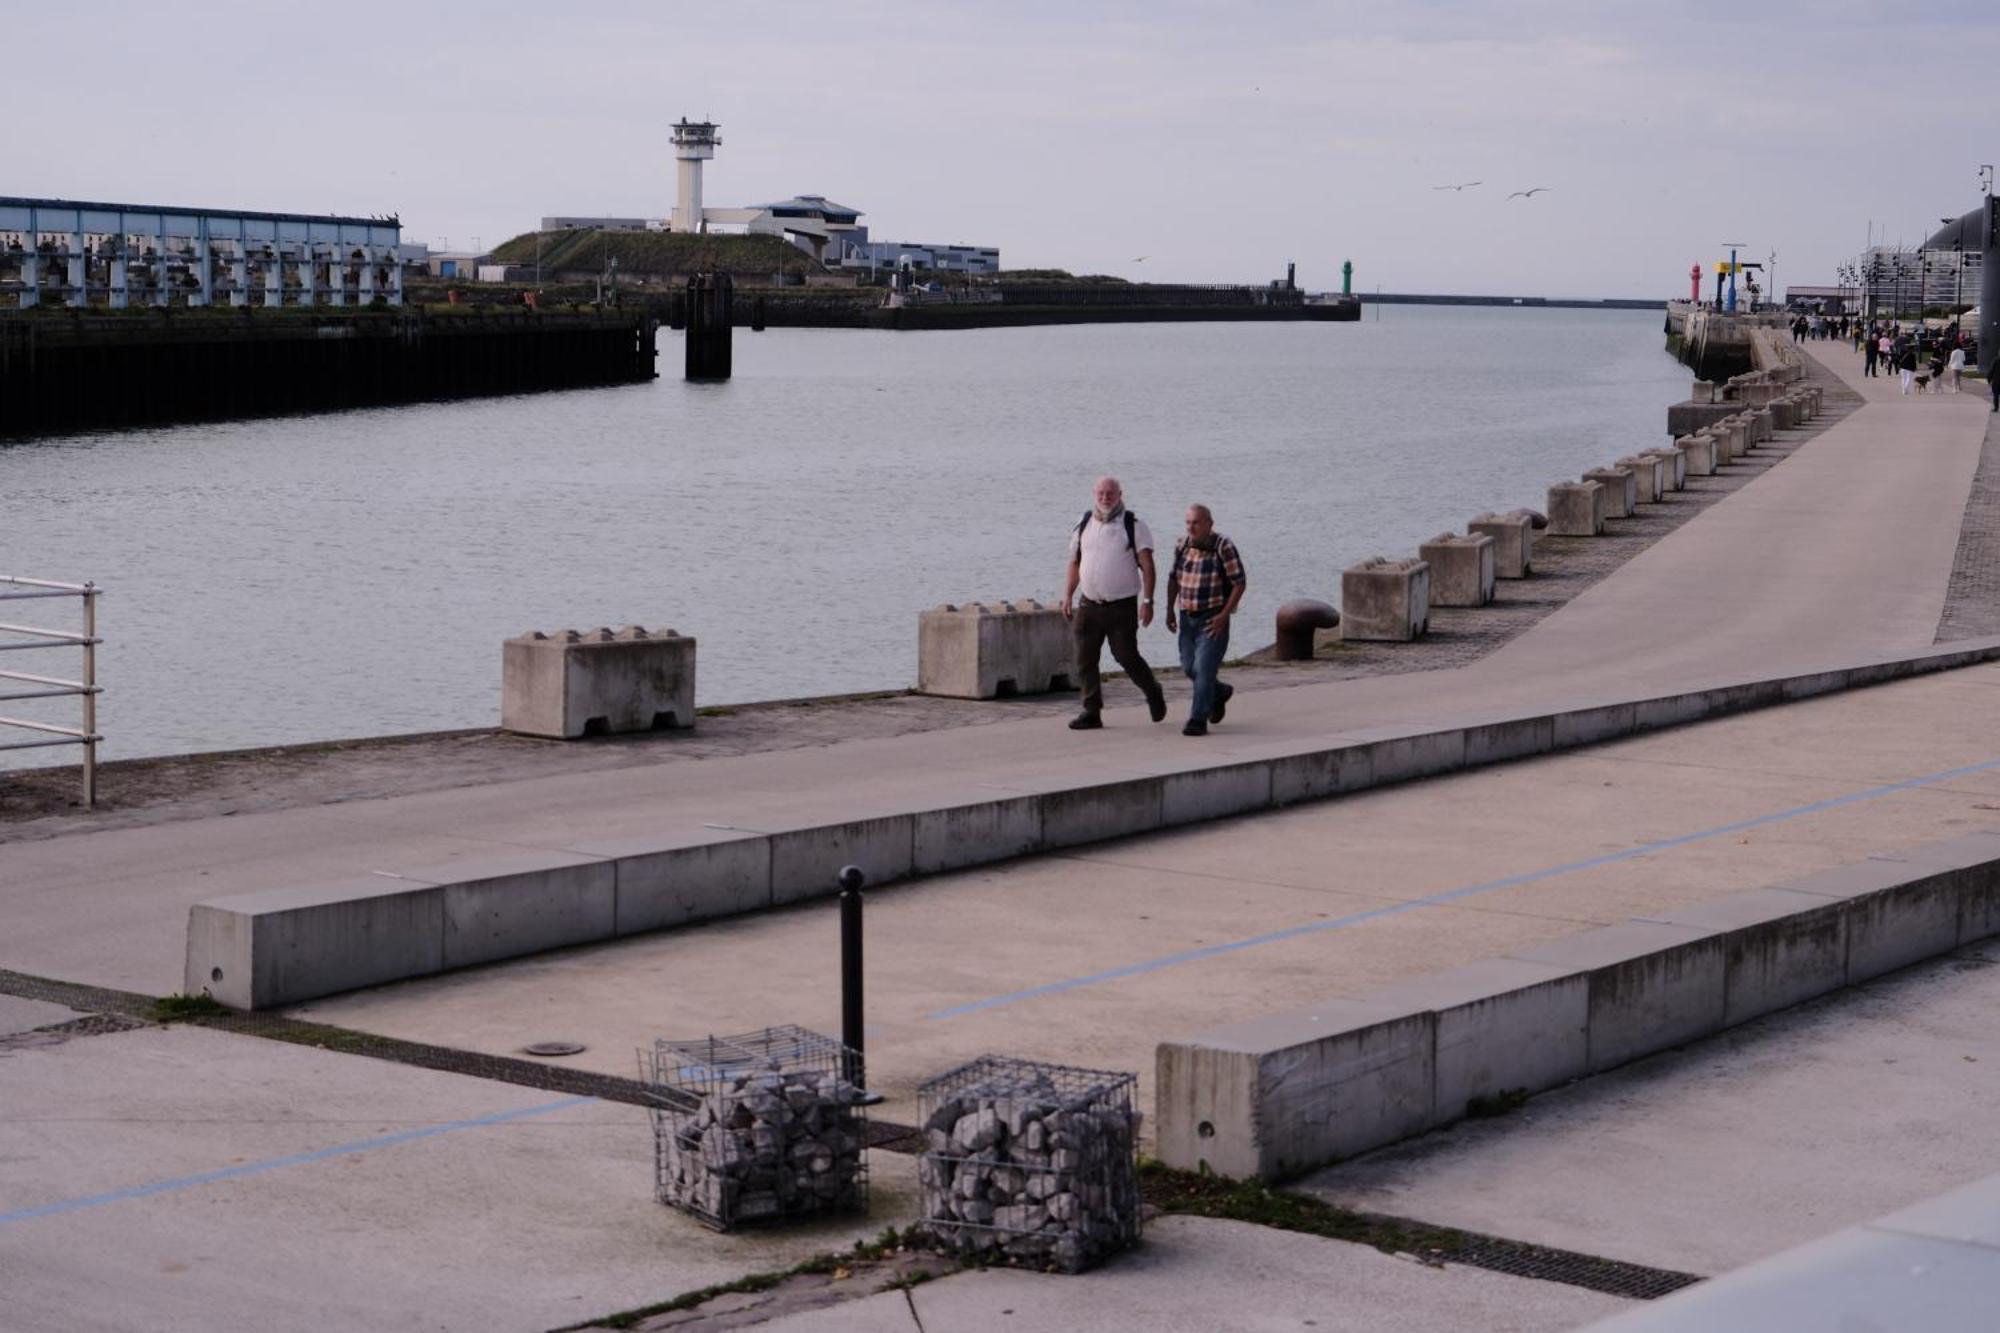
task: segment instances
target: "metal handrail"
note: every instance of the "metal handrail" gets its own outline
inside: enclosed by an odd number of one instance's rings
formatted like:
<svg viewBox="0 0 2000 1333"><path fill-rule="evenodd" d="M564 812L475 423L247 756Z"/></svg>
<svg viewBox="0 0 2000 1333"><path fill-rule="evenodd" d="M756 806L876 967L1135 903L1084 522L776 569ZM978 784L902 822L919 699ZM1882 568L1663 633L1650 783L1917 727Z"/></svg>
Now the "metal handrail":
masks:
<svg viewBox="0 0 2000 1333"><path fill-rule="evenodd" d="M74 584L0 575L0 587L32 589L28 591L0 591L0 601L76 596L82 603L82 633L0 622L0 631L28 637L32 642L0 643L0 651L76 647L83 651L81 680L0 670L0 680L14 681L46 688L0 693L0 701L75 696L81 700L82 724L80 729L0 715L0 727L12 727L55 738L0 743L0 751L76 744L83 746L83 802L86 807L95 807L97 747L103 738L96 729L96 698L103 690L96 683L96 650L101 641L96 632L96 601L102 591L93 583Z"/></svg>

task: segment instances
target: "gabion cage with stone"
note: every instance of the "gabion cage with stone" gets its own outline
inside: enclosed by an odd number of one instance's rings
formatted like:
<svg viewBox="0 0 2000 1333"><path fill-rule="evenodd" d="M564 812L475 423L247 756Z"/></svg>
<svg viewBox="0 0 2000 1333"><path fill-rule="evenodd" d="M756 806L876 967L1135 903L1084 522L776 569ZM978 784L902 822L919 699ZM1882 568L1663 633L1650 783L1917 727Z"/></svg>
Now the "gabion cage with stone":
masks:
<svg viewBox="0 0 2000 1333"><path fill-rule="evenodd" d="M640 1055L641 1076L651 1092L656 1197L719 1230L833 1212L867 1210L865 1094L851 1082L852 1052L836 1039L787 1025L747 1034L680 1041L661 1039Z"/></svg>
<svg viewBox="0 0 2000 1333"><path fill-rule="evenodd" d="M919 1100L927 1144L919 1165L925 1225L940 1246L979 1260L1077 1272L1137 1240L1141 1226L1136 1157L1139 1116L1132 1102L1137 1079L1131 1074L1087 1070L987 1055L923 1084Z"/></svg>

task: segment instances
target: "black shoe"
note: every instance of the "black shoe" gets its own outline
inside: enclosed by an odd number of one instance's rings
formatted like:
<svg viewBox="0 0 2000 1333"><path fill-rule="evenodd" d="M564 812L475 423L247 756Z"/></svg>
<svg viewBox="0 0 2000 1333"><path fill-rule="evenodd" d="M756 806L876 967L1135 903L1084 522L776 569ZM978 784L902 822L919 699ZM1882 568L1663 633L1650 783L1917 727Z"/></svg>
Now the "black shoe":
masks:
<svg viewBox="0 0 2000 1333"><path fill-rule="evenodd" d="M1073 730L1081 730L1101 729L1103 725L1100 714L1096 712L1086 711L1073 718L1068 724L1069 728Z"/></svg>
<svg viewBox="0 0 2000 1333"><path fill-rule="evenodd" d="M1228 702L1234 692L1233 686L1223 685L1221 693L1212 707L1207 721L1212 724L1219 724L1224 721Z"/></svg>
<svg viewBox="0 0 2000 1333"><path fill-rule="evenodd" d="M1167 712L1167 705L1163 690L1157 690L1152 694L1148 696L1148 704L1152 722L1157 723L1165 719Z"/></svg>
<svg viewBox="0 0 2000 1333"><path fill-rule="evenodd" d="M1208 726L1206 722L1197 719L1188 721L1182 729L1182 735L1193 737L1203 736L1207 734Z"/></svg>

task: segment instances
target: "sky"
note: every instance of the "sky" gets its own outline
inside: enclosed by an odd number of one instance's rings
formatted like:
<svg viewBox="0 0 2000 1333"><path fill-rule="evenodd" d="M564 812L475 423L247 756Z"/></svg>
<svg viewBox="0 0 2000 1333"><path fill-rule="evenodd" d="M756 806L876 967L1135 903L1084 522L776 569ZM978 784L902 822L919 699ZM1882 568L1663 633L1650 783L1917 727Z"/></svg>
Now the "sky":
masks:
<svg viewBox="0 0 2000 1333"><path fill-rule="evenodd" d="M1265 282L1296 261L1302 286L1335 289L1347 259L1358 290L1651 298L1686 293L1691 263L1713 264L1727 240L1775 261L1778 285L1823 282L1872 239L1913 244L1980 201L1979 164L2000 160L1991 91L2000 76L2000 5L1895 6L1860 0L1320 3L1197 2L686 4L677 0L303 5L95 0L85 12L45 0L0 0L8 57L0 88L0 195L290 212L399 215L406 239L454 249L489 248L555 214L666 216L676 189L668 125L683 115L717 121L723 141L703 178L706 205L742 206L813 192L860 209L877 239L999 246L1005 268L1052 267L1152 281Z"/></svg>

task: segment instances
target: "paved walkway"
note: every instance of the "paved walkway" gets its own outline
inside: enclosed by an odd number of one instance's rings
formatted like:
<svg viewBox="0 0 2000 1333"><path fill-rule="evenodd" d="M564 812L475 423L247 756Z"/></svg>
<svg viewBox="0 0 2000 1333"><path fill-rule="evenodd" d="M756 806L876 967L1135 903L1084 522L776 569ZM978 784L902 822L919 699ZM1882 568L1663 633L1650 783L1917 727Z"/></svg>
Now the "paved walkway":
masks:
<svg viewBox="0 0 2000 1333"><path fill-rule="evenodd" d="M1973 396L1884 402L1872 381L1859 386L1871 402L1490 657L1462 669L1300 686L1245 696L1220 731L1195 744L1131 708L1110 711L1106 732L1077 735L1046 719L840 743L813 749L561 777L0 845L0 907L13 927L0 943L0 968L157 993L179 990L186 909L207 896L400 871L521 850L590 851L622 838L673 833L700 840L719 828L765 830L932 807L1005 791L1038 791L1215 764L1388 723L1441 722L1475 707L1545 708L1827 664L1852 654L1929 645L1935 633L1957 527L1985 431L1985 411Z"/></svg>
<svg viewBox="0 0 2000 1333"><path fill-rule="evenodd" d="M585 744L557 744L489 729L113 762L101 770L98 808L85 814L74 807L78 780L72 768L11 772L0 783L0 842L468 787L577 773L677 764L1029 719L1066 720L1077 707L1074 693L973 701L898 692L706 707L695 731L604 737ZM1326 643L1313 661L1277 663L1263 649L1249 655L1255 668L1232 671L1237 689L1251 691L1464 666L1515 637L1700 513L1734 495L1863 404L1828 373L1819 372L1827 409L1804 429L1788 431L1744 460L1688 483L1599 539L1540 536L1535 553L1535 578L1499 582L1493 603L1481 608L1433 607L1428 634L1416 643ZM1165 675L1179 670L1170 639L1159 625L1145 637ZM1115 675L1107 687L1112 706L1138 702L1138 691ZM1239 650L1254 640L1253 628L1245 626Z"/></svg>
<svg viewBox="0 0 2000 1333"><path fill-rule="evenodd" d="M1471 959L1671 902L1712 895L2000 822L2000 747L1965 718L1991 715L2000 666L1976 668L1404 788L923 882L877 897L871 912L871 1018L882 1083L905 1113L914 1079L986 1046L1144 1070L1159 1036ZM1886 402L1867 384L1869 404L1484 662L1453 671L1310 685L1247 696L1204 747L1120 710L1106 733L1078 737L1042 719L756 755L0 845L0 968L152 992L177 990L187 904L217 894L522 848L583 846L626 834L801 820L1206 763L1394 721L1442 720L1476 705L1549 706L1928 644L1985 423L1971 398ZM360 1307L381 1326L434 1327L443 1309L501 1328L545 1328L756 1270L910 1215L908 1162L874 1153L883 1206L871 1226L719 1240L647 1201L646 1134L634 1111L219 1033L143 1029L0 1044L0 1283L22 1309L79 1327L192 1327L279 1308L325 1325ZM833 1028L832 919L813 906L329 1000L315 1011L355 1026L496 1051L555 1035L584 1038L583 1066L627 1072L630 1047L652 1036L796 1021ZM1478 1291L1416 1265L1172 1224L1159 1252L1191 1266L1203 1248L1239 1254L1207 1286L1268 1272L1298 1311L1339 1300L1295 1280L1333 1263L1365 1294L1367 1311L1405 1310L1410 1326L1508 1327L1491 1309L1533 1301L1534 1326L1573 1324L1605 1307L1542 1289ZM972 1327L997 1300L1067 1305L1072 1290L999 1275L936 1288L940 1311L975 1290ZM61 1015L11 1002L0 1017L16 1029ZM1186 1327L1212 1308L1188 1291Z"/></svg>
<svg viewBox="0 0 2000 1333"><path fill-rule="evenodd" d="M1141 1073L1141 1106L1151 1114L1156 1043L1538 945L1594 927L1777 883L2000 824L2000 738L1964 722L2000 710L2000 664L1991 664L1413 784L921 880L869 895L868 924L869 1071L891 1120L915 1121L917 1083L985 1051ZM563 1063L608 1074L630 1073L632 1050L658 1037L752 1030L780 1022L840 1030L836 908L826 901L337 996L291 1009L297 1016L401 1039L507 1056L544 1039L582 1042L589 1050Z"/></svg>

